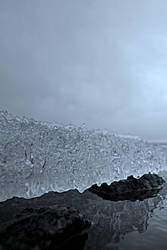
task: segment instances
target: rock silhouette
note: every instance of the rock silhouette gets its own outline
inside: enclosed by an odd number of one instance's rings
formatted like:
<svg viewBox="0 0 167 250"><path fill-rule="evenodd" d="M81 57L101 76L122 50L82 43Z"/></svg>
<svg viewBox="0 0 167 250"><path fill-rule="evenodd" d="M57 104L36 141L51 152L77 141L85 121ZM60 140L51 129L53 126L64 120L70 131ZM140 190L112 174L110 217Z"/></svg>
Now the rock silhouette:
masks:
<svg viewBox="0 0 167 250"><path fill-rule="evenodd" d="M37 209L31 208L24 209L18 216L16 216L15 220L9 223L0 233L0 249L21 250L27 250L31 249L36 250L42 250L79 249L83 249L84 244L87 237L87 232L84 230L90 227L90 222L83 217L76 209L71 209L67 207L62 207L54 206L50 208L41 208Z"/></svg>
<svg viewBox="0 0 167 250"><path fill-rule="evenodd" d="M111 183L111 185L102 184L103 189L96 191L88 190L80 194L77 190L70 190L62 193L54 192L50 192L45 194L40 197L29 199L15 197L4 202L0 203L0 250L65 250L69 249L86 250L95 250L108 249L108 244L114 247L119 244L120 240L124 235L134 231L143 232L147 230L148 222L153 211L164 198L167 191L165 187L160 191L161 185L165 182L162 178L154 174L147 174L138 179L131 176L124 180L117 182ZM156 195L159 191L162 192L162 195ZM153 199L147 199L151 196L156 196ZM108 198L102 199L104 194Z"/></svg>
<svg viewBox="0 0 167 250"><path fill-rule="evenodd" d="M145 174L141 177L138 179L131 176L128 177L127 180L121 180L117 182L114 182L109 185L105 183L101 184L101 187L96 184L91 186L88 190L96 194L105 199L114 200L114 201L123 200L131 200L133 201L138 200L142 200L153 196L156 195L161 188L163 183L165 183L165 182L162 177L157 176L159 175L148 173L150 174Z"/></svg>

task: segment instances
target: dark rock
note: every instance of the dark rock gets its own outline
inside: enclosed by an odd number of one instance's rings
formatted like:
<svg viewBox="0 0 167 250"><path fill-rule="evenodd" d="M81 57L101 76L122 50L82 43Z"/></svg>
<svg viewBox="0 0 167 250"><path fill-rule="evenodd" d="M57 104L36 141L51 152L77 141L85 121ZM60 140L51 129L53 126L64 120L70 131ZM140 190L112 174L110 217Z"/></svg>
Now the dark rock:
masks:
<svg viewBox="0 0 167 250"><path fill-rule="evenodd" d="M0 249L3 250L31 250L29 249L38 250L77 249L83 249L85 242L87 238L87 233L86 229L88 229L91 223L83 217L77 210L67 207L63 207L53 206L49 208L29 208L25 209L13 220L4 227L0 232Z"/></svg>
<svg viewBox="0 0 167 250"><path fill-rule="evenodd" d="M25 221L22 219L40 214L43 215L47 211L53 211L52 208L57 211L61 211L60 206L61 207L66 207L65 211L69 209L68 207L73 208L71 211L76 211L76 216L78 216L78 211L88 219L91 223L89 230L85 229L81 230L81 233L75 234L77 236L68 237L61 241L60 246L56 243L54 248L51 246L44 248L48 238L44 232L44 237L39 237L39 241L43 242L43 249L75 249L80 250L84 248L84 250L99 250L116 249L120 248L119 245L123 238L133 232L146 232L151 218L153 214L154 209L164 207L165 202L167 195L167 185L164 185L160 192L160 194L152 198L134 202L129 201L131 195L127 196L127 200L117 202L103 199L99 196L87 190L84 193L80 193L76 190L70 190L62 193L54 192L46 193L40 197L30 199L20 198L13 198L0 203L0 250L13 249L23 249L27 250L29 249L38 250L42 249L40 244L38 244L34 247L33 243L28 241L21 229L26 230L25 226L21 223L16 224L17 221ZM33 235L37 233L34 224L37 225L36 221L32 223L28 222L26 225L31 234L31 227L33 230ZM49 229L50 223L45 222ZM14 225L13 229L10 229L10 225ZM137 239L132 237L131 241L136 240ZM123 246L124 249L127 249L127 246ZM65 239L71 239L71 244L70 241ZM20 226L20 230L16 229ZM18 245L22 243L22 247ZM86 239L88 232L88 238ZM103 186L108 186L107 184Z"/></svg>
<svg viewBox="0 0 167 250"><path fill-rule="evenodd" d="M165 182L162 177L157 176L159 175L149 173L144 175L140 178L138 179L131 176L128 177L127 180L123 180L116 182L114 182L109 185L105 183L101 184L101 186L100 187L95 184L96 185L91 186L88 190L94 193L95 193L104 199L112 200L116 201L121 200L129 200L133 201L138 200L143 200L143 199L155 196L159 191L161 188L163 183L165 183Z"/></svg>

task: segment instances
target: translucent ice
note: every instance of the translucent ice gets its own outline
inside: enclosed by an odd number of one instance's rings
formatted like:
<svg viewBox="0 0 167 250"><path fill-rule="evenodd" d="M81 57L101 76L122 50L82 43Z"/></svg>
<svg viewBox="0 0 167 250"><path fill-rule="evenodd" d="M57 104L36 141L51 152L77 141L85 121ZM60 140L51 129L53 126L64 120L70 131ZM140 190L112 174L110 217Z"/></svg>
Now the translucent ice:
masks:
<svg viewBox="0 0 167 250"><path fill-rule="evenodd" d="M95 183L99 184L103 182L111 183L112 181L125 178L129 175L140 176L145 173L152 172L158 172L166 167L166 149L158 145L154 145L144 141L136 137L114 135L105 131L89 130L84 127L80 127L68 126L38 122L32 119L14 117L6 111L0 111L0 201L15 196L34 197L51 190L58 191L64 191L72 188L76 188L80 191L84 190Z"/></svg>

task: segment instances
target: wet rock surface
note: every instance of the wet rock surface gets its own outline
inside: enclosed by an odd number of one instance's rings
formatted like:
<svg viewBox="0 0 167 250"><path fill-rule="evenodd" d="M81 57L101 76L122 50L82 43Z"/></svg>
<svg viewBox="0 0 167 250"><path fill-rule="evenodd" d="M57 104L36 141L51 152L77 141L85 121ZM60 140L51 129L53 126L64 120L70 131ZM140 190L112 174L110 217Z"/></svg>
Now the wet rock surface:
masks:
<svg viewBox="0 0 167 250"><path fill-rule="evenodd" d="M105 199L114 200L114 201L125 200L131 200L133 201L138 200L142 200L153 196L157 194L158 192L162 187L162 186L165 182L162 177L157 176L159 175L148 173L150 174L145 174L141 177L138 179L131 176L128 177L127 180L123 180L116 182L114 182L109 185L105 183L101 184L101 187L96 184L90 187L88 190L96 194Z"/></svg>
<svg viewBox="0 0 167 250"><path fill-rule="evenodd" d="M80 193L76 190L71 190L63 193L53 192L46 193L40 197L29 199L19 198L15 197L4 202L0 203L0 250L4 250L8 249L15 250L44 250L61 249L94 250L117 249L123 236L133 231L144 232L147 230L149 219L152 216L154 209L160 206L167 193L167 188L160 190L160 186L164 183L164 180L156 175L145 175L138 180L130 176L127 180L118 182L117 184L113 183L109 186L115 185L115 196L121 196L125 190L133 190L137 193L137 187L141 192L150 191L156 191L152 198L144 199L141 194L134 198L134 192L130 192L117 202L111 199L103 199L103 197L87 190L83 193ZM161 195L156 195L159 191Z"/></svg>
<svg viewBox="0 0 167 250"><path fill-rule="evenodd" d="M22 211L19 215L17 215L13 221L6 225L0 233L0 249L21 250L29 250L27 249L40 250L69 249L83 249L86 238L87 239L88 235L85 230L89 228L90 222L83 217L77 210L64 207L54 206L50 208L27 208Z"/></svg>

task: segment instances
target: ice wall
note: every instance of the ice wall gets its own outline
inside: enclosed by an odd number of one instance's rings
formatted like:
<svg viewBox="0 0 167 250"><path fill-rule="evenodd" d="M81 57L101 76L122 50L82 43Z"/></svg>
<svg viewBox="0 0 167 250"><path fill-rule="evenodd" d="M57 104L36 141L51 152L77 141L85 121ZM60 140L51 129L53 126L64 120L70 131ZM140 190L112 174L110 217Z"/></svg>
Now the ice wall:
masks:
<svg viewBox="0 0 167 250"><path fill-rule="evenodd" d="M84 127L80 127L68 126L38 122L32 119L14 117L6 111L0 111L0 201L15 196L31 197L40 195L50 190L59 191L64 191L72 188L76 188L80 191L84 190L88 187L95 183L109 182L125 178L129 175L139 176L148 172L157 172L163 169L167 164L166 153L159 145L152 145L138 138L120 136L101 131L93 130L89 130Z"/></svg>

